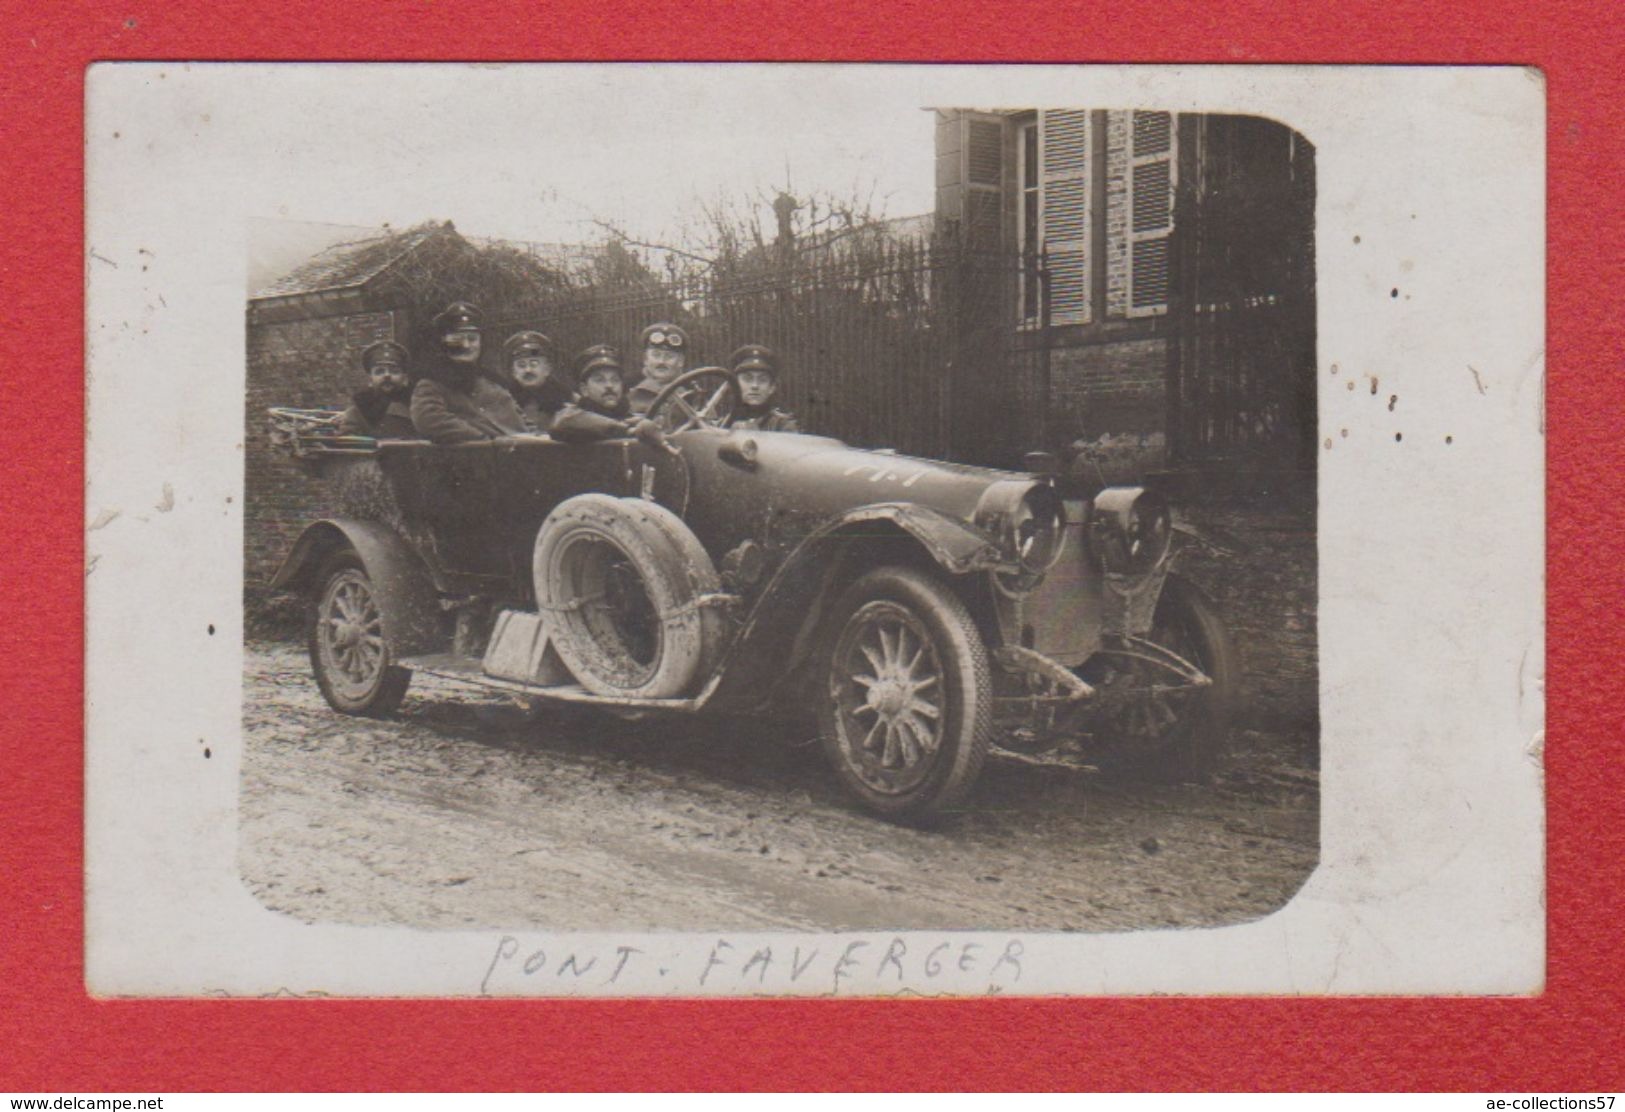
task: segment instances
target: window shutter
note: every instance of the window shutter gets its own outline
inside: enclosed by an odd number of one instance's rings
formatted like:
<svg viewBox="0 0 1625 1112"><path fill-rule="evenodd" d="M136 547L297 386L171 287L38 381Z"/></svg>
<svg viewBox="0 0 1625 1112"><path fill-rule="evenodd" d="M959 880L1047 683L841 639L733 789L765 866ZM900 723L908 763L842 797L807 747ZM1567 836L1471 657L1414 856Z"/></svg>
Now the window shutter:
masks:
<svg viewBox="0 0 1625 1112"><path fill-rule="evenodd" d="M1175 142L1175 122L1172 113L1135 111L1132 118L1129 181L1130 212L1128 316L1155 316L1167 312L1170 279L1169 256L1176 179Z"/></svg>
<svg viewBox="0 0 1625 1112"><path fill-rule="evenodd" d="M999 187L1002 183L1002 126L998 121L974 120L969 121L966 147L967 155L967 181L973 185Z"/></svg>
<svg viewBox="0 0 1625 1112"><path fill-rule="evenodd" d="M1003 122L997 119L969 118L965 135L965 180L966 184L964 216L968 245L975 250L993 250L1001 242L1003 202Z"/></svg>
<svg viewBox="0 0 1625 1112"><path fill-rule="evenodd" d="M1091 319L1089 242L1091 222L1090 114L1089 110L1052 110L1039 112L1040 169L1040 240L1044 249L1048 276L1049 322L1056 325L1088 323Z"/></svg>
<svg viewBox="0 0 1625 1112"><path fill-rule="evenodd" d="M973 244L990 246L998 242L1002 212L1002 198L997 192L982 190L973 190L968 192L966 200L966 221Z"/></svg>

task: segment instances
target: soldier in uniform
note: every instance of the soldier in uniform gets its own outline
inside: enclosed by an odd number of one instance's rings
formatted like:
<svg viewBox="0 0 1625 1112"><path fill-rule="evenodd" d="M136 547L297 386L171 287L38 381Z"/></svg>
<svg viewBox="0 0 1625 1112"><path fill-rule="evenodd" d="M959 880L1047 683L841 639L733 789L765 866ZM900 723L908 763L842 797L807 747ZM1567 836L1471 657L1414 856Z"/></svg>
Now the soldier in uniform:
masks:
<svg viewBox="0 0 1625 1112"><path fill-rule="evenodd" d="M645 413L654 399L666 385L685 371L689 343L686 331L673 323L656 323L644 329L640 338L642 353L642 379L631 390L629 396L631 412L638 414Z"/></svg>
<svg viewBox="0 0 1625 1112"><path fill-rule="evenodd" d="M510 389L529 430L538 433L548 431L557 412L572 399L572 392L555 378L552 362L552 343L543 333L528 330L515 333L504 344L504 363L510 379Z"/></svg>
<svg viewBox="0 0 1625 1112"><path fill-rule="evenodd" d="M581 352L576 361L578 392L576 400L562 407L554 418L549 434L556 440L577 443L634 435L647 442L665 449L664 433L656 423L630 411L619 353L610 345L596 345Z"/></svg>
<svg viewBox="0 0 1625 1112"><path fill-rule="evenodd" d="M479 359L482 344L479 309L459 300L433 318L418 381L412 392L411 415L417 434L436 443L463 443L526 433L525 421L511 394L503 387L480 374Z"/></svg>
<svg viewBox="0 0 1625 1112"><path fill-rule="evenodd" d="M411 382L407 371L408 353L402 345L389 339L373 343L363 350L361 357L362 366L369 379L368 385L352 394L352 403L339 418L338 429L341 434L394 439L413 439L416 435L410 412Z"/></svg>
<svg viewBox="0 0 1625 1112"><path fill-rule="evenodd" d="M740 404L734 411L731 428L766 431L800 432L799 424L791 413L774 407L772 401L777 389L778 366L776 354L764 345L746 344L737 349L730 358L730 366L739 390Z"/></svg>

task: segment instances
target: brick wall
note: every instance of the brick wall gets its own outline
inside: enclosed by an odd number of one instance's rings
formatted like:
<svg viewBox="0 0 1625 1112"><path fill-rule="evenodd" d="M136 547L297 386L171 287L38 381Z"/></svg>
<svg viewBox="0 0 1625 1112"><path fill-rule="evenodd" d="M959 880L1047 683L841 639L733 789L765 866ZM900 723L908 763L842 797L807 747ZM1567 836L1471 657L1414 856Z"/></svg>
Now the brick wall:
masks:
<svg viewBox="0 0 1625 1112"><path fill-rule="evenodd" d="M271 576L302 528L324 505L324 488L269 442L266 411L270 406L317 407L346 405L349 395L366 382L360 368L360 351L370 343L394 335L397 314L386 311L273 323L258 323L248 326L247 345L244 528L245 587L260 587Z"/></svg>
<svg viewBox="0 0 1625 1112"><path fill-rule="evenodd" d="M1165 426L1167 349L1165 339L1153 337L1054 348L1050 354L1050 430L1063 444L1081 435L1091 439L1107 434L1162 432Z"/></svg>
<svg viewBox="0 0 1625 1112"><path fill-rule="evenodd" d="M1127 111L1111 111L1106 114L1106 316L1113 318L1126 317L1129 301L1128 269L1129 221L1128 190L1130 163L1129 143L1131 113Z"/></svg>

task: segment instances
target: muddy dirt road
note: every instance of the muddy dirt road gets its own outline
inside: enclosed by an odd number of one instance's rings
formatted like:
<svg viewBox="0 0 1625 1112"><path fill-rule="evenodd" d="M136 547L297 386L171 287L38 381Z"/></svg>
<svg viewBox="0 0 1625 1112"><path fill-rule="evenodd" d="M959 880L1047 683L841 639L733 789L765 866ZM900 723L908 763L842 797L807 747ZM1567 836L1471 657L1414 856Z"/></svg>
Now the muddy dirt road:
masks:
<svg viewBox="0 0 1625 1112"><path fill-rule="evenodd" d="M1318 796L1314 772L1292 764L1292 740L1241 735L1235 756L1211 785L1150 786L1116 783L1086 772L991 762L965 813L938 830L899 829L859 812L843 798L816 748L760 724L703 720L624 721L551 712L532 717L504 698L417 679L398 717L376 722L338 716L321 701L300 648L261 642L247 652L240 864L245 882L266 906L305 920L361 924L573 930L892 930L905 929L1108 930L1229 924L1255 919L1280 907L1304 882L1317 858Z"/></svg>

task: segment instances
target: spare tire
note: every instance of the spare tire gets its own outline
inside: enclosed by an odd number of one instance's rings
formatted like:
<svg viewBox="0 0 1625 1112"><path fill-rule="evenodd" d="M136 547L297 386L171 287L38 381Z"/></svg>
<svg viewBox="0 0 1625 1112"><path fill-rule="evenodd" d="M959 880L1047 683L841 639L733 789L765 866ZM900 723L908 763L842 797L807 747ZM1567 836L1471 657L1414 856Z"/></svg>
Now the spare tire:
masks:
<svg viewBox="0 0 1625 1112"><path fill-rule="evenodd" d="M720 647L723 617L707 597L718 592L718 574L700 542L676 516L651 502L587 493L562 502L543 523L533 553L533 576L539 611L560 658L584 689L598 695L632 698L675 698L686 694L709 670Z"/></svg>
<svg viewBox="0 0 1625 1112"><path fill-rule="evenodd" d="M650 525L661 530L677 549L682 566L688 577L700 630L700 657L695 669L695 680L701 681L710 676L726 645L729 625L728 613L721 604L724 597L719 573L700 540L679 516L668 508L650 501L628 499L626 505L643 515Z"/></svg>

